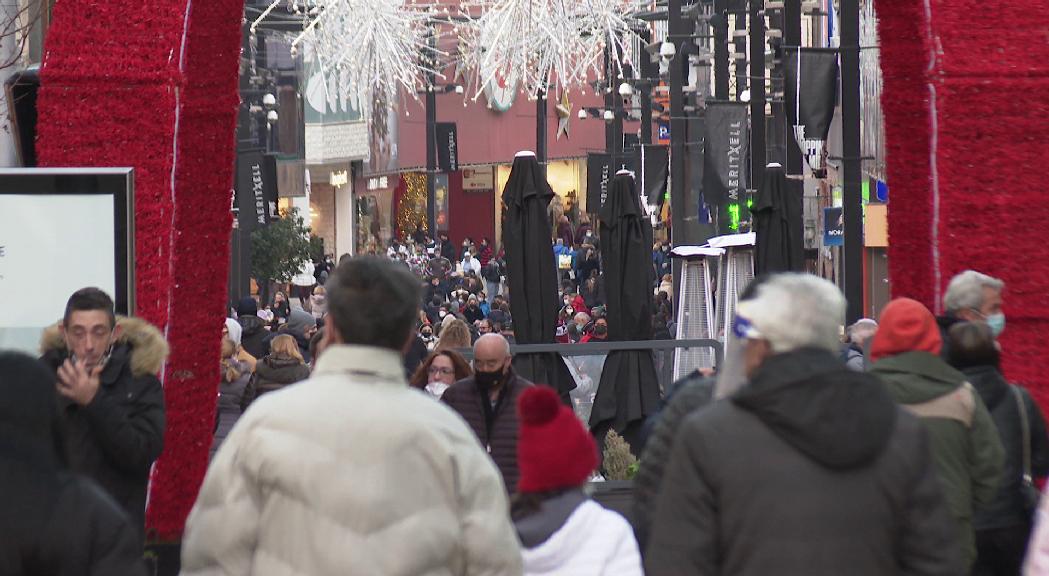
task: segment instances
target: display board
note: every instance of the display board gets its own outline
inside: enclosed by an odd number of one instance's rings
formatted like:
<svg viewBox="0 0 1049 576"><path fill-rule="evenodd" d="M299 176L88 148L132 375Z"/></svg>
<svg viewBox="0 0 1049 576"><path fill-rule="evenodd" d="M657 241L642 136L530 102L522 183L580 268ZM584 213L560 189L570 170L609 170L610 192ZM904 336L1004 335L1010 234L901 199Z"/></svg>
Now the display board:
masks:
<svg viewBox="0 0 1049 576"><path fill-rule="evenodd" d="M98 287L113 297L118 314L134 314L133 170L129 168L89 169L85 168L53 169L0 169L0 298L4 311L0 316L0 349L15 349L36 354L42 330L61 319L68 297L78 289L90 286Z"/></svg>

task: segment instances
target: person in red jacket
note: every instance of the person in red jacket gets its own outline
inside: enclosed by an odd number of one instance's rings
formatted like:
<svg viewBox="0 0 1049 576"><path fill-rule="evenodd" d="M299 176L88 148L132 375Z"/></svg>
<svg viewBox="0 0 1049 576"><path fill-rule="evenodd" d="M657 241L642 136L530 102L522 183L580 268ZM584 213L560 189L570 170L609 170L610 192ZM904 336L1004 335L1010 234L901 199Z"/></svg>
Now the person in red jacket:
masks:
<svg viewBox="0 0 1049 576"><path fill-rule="evenodd" d="M592 341L603 342L607 340L608 327L606 318L600 318L594 322L594 326L591 332L585 335L581 340L582 343L587 343Z"/></svg>

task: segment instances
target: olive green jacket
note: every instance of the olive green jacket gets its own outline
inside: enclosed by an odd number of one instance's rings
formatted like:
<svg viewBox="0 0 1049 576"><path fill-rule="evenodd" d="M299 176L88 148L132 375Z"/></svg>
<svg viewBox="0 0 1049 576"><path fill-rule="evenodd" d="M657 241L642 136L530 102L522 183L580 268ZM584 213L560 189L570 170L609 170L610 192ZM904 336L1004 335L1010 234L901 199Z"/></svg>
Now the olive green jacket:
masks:
<svg viewBox="0 0 1049 576"><path fill-rule="evenodd" d="M928 430L933 458L949 509L960 525L963 544L969 549L970 559L976 556L972 520L974 508L988 505L994 501L1001 478L1004 461L1004 452L994 423L987 409L964 375L948 365L940 357L929 353L915 351L880 359L872 367L871 372L881 378L894 398L907 410L920 417Z"/></svg>

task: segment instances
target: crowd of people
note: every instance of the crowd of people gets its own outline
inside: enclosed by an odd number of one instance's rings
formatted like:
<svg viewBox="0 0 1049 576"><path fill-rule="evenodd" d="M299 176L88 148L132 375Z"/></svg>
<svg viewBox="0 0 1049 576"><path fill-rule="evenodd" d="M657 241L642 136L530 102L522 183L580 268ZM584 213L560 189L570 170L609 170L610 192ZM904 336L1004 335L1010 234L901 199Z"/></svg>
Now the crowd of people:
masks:
<svg viewBox="0 0 1049 576"><path fill-rule="evenodd" d="M1042 413L1026 389L1005 379L1000 367L1004 283L974 270L961 273L948 285L941 319L913 299L894 299L879 315L841 329L845 300L833 283L801 273L759 277L741 294L722 365L713 376L696 372L666 390L663 407L648 423L629 521L587 495L603 464L593 436L554 390L516 374L506 329L513 323L501 295L488 304L483 289L436 302L423 285L442 294L452 270L425 283L399 256L347 258L309 293L308 312L278 292L264 317L254 299L244 299L223 326L212 461L181 541L183 574L621 574L992 575L1049 573L1049 522L1036 522L1040 499L1036 481L1049 475L1049 438ZM143 320L116 317L110 296L90 287L70 297L62 322L44 335L41 360L13 352L0 352L0 487L7 503L0 519L0 574L143 574L144 514L150 468L163 449L165 409L159 374L168 350L162 334ZM567 293L561 315L587 341L607 333L608 318L574 310L579 294ZM465 245L466 285L472 276L482 245ZM410 357L421 342L425 351L411 367Z"/></svg>

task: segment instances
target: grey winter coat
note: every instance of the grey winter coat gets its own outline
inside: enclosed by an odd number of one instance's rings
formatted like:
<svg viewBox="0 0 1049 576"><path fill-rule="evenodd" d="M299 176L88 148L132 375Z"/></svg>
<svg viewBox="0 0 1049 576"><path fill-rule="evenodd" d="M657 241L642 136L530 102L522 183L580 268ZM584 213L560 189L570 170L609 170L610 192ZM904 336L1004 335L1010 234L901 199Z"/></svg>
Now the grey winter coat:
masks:
<svg viewBox="0 0 1049 576"><path fill-rule="evenodd" d="M719 401L689 416L677 436L657 503L645 562L647 575L820 576L961 575L965 572L957 533L950 519L930 457L928 439L920 421L899 409L875 377L846 370L832 352L804 350L770 357L746 386L728 400Z"/></svg>

